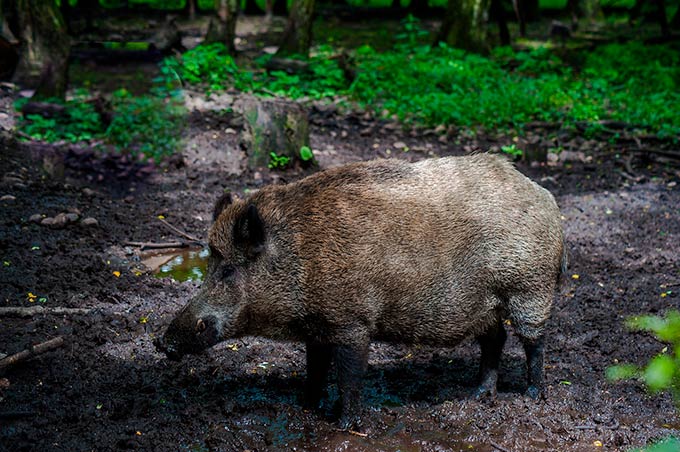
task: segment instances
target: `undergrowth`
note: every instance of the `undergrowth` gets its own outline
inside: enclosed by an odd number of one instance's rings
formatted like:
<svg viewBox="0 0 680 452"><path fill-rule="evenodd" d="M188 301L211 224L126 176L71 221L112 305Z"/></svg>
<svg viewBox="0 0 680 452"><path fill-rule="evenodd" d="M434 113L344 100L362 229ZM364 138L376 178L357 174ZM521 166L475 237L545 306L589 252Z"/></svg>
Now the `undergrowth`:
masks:
<svg viewBox="0 0 680 452"><path fill-rule="evenodd" d="M92 104L87 102L88 93L82 92L65 104L66 114L53 118L31 115L18 121L20 131L33 138L52 142L61 141L104 140L124 152L159 158L178 149L181 119L184 113L175 90L178 84L201 86L208 93L232 88L265 96L277 95L297 99L326 99L338 102L353 102L384 115L395 116L405 124L429 126L451 125L473 129L480 127L490 130L521 130L528 122L549 121L567 129L576 125L588 135L595 135L606 126L605 120L621 121L639 133L653 133L662 138L680 141L680 53L670 45L645 45L634 42L604 45L593 51L581 50L582 63L572 67L548 48L519 52L507 47L496 48L490 57L472 54L443 45L423 45L425 33L415 18L404 20L403 31L395 36L396 42L391 52L379 52L365 45L347 53L326 45L317 47L305 62L307 68L292 74L282 71L267 72L264 68L270 56L265 55L252 62L252 67L240 67L221 44L201 45L180 56L165 58L151 94L135 98L122 89L111 97L113 121L106 127ZM355 77L349 81L341 62L349 60Z"/></svg>
<svg viewBox="0 0 680 452"><path fill-rule="evenodd" d="M170 58L164 62L165 70L175 72L185 83L203 85L208 92L230 88L265 95L275 94L297 99L344 98L376 111L397 116L403 123L436 126L441 124L492 129L520 128L531 121L546 121L585 126L587 134L596 134L603 126L601 121L610 120L625 122L642 133L655 133L664 138L679 139L680 127L680 54L670 45L644 45L636 42L606 45L587 52L581 67L571 67L547 48L516 52L508 47L497 48L489 58L441 45L422 45L421 30L416 20L410 19L404 23L404 32L397 35L397 43L390 52L378 52L366 45L351 53L357 76L351 83L346 80L339 62L340 52L327 45L318 48L307 61L309 70L292 75L279 70L268 73L262 69L268 56L256 61L256 68L239 67L220 44L201 46L184 54L180 59Z"/></svg>
<svg viewBox="0 0 680 452"><path fill-rule="evenodd" d="M114 92L110 98L112 120L107 126L102 119L93 102L90 102L91 94L85 90L78 90L73 97L65 102L57 99L49 99L50 103L64 105L63 113L50 118L35 114L20 117L17 124L20 131L30 138L50 142L74 142L94 140L111 144L120 152L135 156L141 155L158 160L173 153L179 148L181 131L181 119L184 114L184 109L173 92L162 87L157 87L151 94L140 96L133 96L123 88ZM15 104L15 109L20 110L29 99L19 99Z"/></svg>

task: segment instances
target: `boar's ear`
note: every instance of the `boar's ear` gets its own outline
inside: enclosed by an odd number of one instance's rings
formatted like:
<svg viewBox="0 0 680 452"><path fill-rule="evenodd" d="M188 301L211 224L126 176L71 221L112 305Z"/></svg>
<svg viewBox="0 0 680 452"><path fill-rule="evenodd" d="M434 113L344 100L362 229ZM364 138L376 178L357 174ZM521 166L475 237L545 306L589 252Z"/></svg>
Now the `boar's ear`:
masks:
<svg viewBox="0 0 680 452"><path fill-rule="evenodd" d="M234 225L234 242L235 246L244 249L249 257L253 257L261 252L265 241L265 225L255 205L250 203L239 216Z"/></svg>
<svg viewBox="0 0 680 452"><path fill-rule="evenodd" d="M232 197L230 191L222 195L217 201L214 208L213 213L213 222L215 222L221 213L226 207L232 203Z"/></svg>

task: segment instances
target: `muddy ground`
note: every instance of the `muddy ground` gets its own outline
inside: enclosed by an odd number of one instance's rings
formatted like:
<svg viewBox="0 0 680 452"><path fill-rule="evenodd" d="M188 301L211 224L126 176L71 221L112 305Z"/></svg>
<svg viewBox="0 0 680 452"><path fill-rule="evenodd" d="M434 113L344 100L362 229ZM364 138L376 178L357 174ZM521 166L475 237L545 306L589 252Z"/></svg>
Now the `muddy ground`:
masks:
<svg viewBox="0 0 680 452"><path fill-rule="evenodd" d="M118 158L101 158L84 148L62 146L57 154L63 158L64 178L58 169L48 176L41 167L51 147L3 142L0 154L0 305L93 308L91 314L37 315L28 318L0 317L0 352L10 354L57 336L65 337L65 346L8 370L0 381L0 451L178 450L435 451L625 451L677 433L680 426L669 395L649 396L639 382L609 383L603 372L616 361L642 364L665 346L647 335L628 331L623 323L628 316L680 307L680 193L678 168L635 157L627 166L621 149L604 141L587 141L577 137L564 142L566 153L541 166L518 162L519 169L554 193L561 207L571 259L568 277L557 295L548 331L546 358L546 400L537 402L523 397L525 364L522 348L512 335L505 348L497 400L479 402L472 397L480 351L473 341L451 349L373 343L364 394L367 406L364 437L336 430L330 411L338 389L331 383L330 400L320 412L303 411L299 398L305 374L303 345L252 338L228 341L203 354L174 364L155 351L151 340L197 288L197 283L155 278L140 262L139 252L125 242L161 242L181 239L157 220L159 215L188 234L205 237L214 200L226 189L242 194L267 183L283 183L304 176L301 172L244 171L238 143L239 126L227 117L204 109L190 114L183 160L165 168L138 168ZM405 132L397 125L359 113L343 113L324 106L311 108L312 144L322 168L368 158L403 158L414 160L441 155L459 155L510 143L511 137L479 137L453 131L447 138L430 131ZM54 216L62 212L77 213L79 220L58 229L30 222L32 214ZM97 226L84 226L79 221L89 216L97 220Z"/></svg>

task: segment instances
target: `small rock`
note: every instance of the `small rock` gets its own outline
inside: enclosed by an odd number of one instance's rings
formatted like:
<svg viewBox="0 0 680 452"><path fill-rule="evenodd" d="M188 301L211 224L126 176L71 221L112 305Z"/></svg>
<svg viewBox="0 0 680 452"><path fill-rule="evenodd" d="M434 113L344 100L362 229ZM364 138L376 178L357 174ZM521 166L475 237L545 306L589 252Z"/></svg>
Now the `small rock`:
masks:
<svg viewBox="0 0 680 452"><path fill-rule="evenodd" d="M0 197L0 201L15 201L16 199L16 197L12 195L2 195L4 196Z"/></svg>
<svg viewBox="0 0 680 452"><path fill-rule="evenodd" d="M98 221L94 218L90 217L86 217L88 218L85 218L81 221L81 225L84 226L88 227L93 226L98 226Z"/></svg>
<svg viewBox="0 0 680 452"><path fill-rule="evenodd" d="M54 218L50 217L45 217L47 218L42 219L40 223L41 225L46 226L52 226L54 223Z"/></svg>
<svg viewBox="0 0 680 452"><path fill-rule="evenodd" d="M43 218L41 214L34 214L29 217L29 221L35 223L40 224Z"/></svg>
<svg viewBox="0 0 680 452"><path fill-rule="evenodd" d="M134 197L131 195L124 197L124 201L127 203L132 203L134 201Z"/></svg>
<svg viewBox="0 0 680 452"><path fill-rule="evenodd" d="M96 194L97 193L93 190L89 188L84 188L82 191L83 194L88 197L94 197Z"/></svg>
<svg viewBox="0 0 680 452"><path fill-rule="evenodd" d="M397 149L403 149L407 147L407 144L403 142L399 141L394 143L393 142L393 147Z"/></svg>
<svg viewBox="0 0 680 452"><path fill-rule="evenodd" d="M571 151L563 150L559 155L559 159L564 162L575 162L573 161L582 162L586 162L587 160L584 152L578 151Z"/></svg>
<svg viewBox="0 0 680 452"><path fill-rule="evenodd" d="M0 389L6 389L10 387L10 381L6 378L0 378Z"/></svg>
<svg viewBox="0 0 680 452"><path fill-rule="evenodd" d="M79 215L75 213L66 213L65 216L68 222L71 223L75 222L79 219Z"/></svg>
<svg viewBox="0 0 680 452"><path fill-rule="evenodd" d="M51 226L55 228L63 228L69 222L67 218L65 213L60 213L54 217L53 222Z"/></svg>
<svg viewBox="0 0 680 452"><path fill-rule="evenodd" d="M83 213L79 210L80 209L73 207L71 207L67 209L68 214L69 213L73 213L79 216Z"/></svg>

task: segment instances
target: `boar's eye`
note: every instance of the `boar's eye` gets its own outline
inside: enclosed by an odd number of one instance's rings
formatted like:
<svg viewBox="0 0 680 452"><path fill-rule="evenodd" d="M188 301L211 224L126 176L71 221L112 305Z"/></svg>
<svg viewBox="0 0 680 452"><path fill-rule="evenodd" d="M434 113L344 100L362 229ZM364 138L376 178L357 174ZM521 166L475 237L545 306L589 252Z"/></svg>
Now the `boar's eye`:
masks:
<svg viewBox="0 0 680 452"><path fill-rule="evenodd" d="M205 322L201 319L198 319L195 328L197 333L201 333L206 330L206 326Z"/></svg>
<svg viewBox="0 0 680 452"><path fill-rule="evenodd" d="M228 279L234 274L235 270L236 269L232 266L228 265L224 265L221 269L221 275L222 279Z"/></svg>

